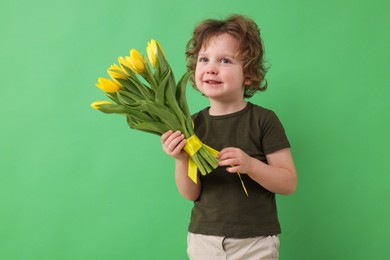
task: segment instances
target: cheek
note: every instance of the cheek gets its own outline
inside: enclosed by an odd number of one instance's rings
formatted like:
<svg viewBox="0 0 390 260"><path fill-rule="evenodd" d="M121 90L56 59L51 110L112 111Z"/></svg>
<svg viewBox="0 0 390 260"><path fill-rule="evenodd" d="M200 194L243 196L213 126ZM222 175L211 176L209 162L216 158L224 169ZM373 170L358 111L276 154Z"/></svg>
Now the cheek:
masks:
<svg viewBox="0 0 390 260"><path fill-rule="evenodd" d="M201 82L202 74L200 70L196 68L195 71L194 76L196 85L197 85Z"/></svg>
<svg viewBox="0 0 390 260"><path fill-rule="evenodd" d="M236 83L240 81L241 81L241 79L239 75L236 71L231 70L227 70L222 73L220 73L220 77L226 82Z"/></svg>

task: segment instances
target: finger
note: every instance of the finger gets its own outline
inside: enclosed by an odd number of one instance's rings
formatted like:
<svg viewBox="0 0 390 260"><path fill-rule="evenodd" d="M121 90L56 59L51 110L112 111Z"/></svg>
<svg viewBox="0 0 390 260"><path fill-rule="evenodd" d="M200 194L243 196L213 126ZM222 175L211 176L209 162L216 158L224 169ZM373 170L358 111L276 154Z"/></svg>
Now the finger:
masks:
<svg viewBox="0 0 390 260"><path fill-rule="evenodd" d="M182 139L174 148L172 152L172 153L176 153L174 154L181 152L181 151L184 147L186 142L186 139Z"/></svg>
<svg viewBox="0 0 390 260"><path fill-rule="evenodd" d="M164 143L168 144L172 142L173 140L181 135L181 132L179 131L174 131L176 132L171 131L173 132L164 140Z"/></svg>
<svg viewBox="0 0 390 260"><path fill-rule="evenodd" d="M239 165L239 161L235 158L230 158L228 159L227 159L219 161L219 165L222 166L228 166Z"/></svg>
<svg viewBox="0 0 390 260"><path fill-rule="evenodd" d="M168 131L161 135L161 142L164 143L172 133L173 131L172 130L168 130Z"/></svg>
<svg viewBox="0 0 390 260"><path fill-rule="evenodd" d="M226 160L231 158L235 158L236 156L235 152L229 151L225 151L223 152L219 154L218 154L217 158L220 160Z"/></svg>
<svg viewBox="0 0 390 260"><path fill-rule="evenodd" d="M223 148L220 152L221 153L231 152L237 150L237 148L231 147L227 147Z"/></svg>
<svg viewBox="0 0 390 260"><path fill-rule="evenodd" d="M228 156L232 156L233 153L234 155L237 151L237 148L231 147L227 147L223 149L222 149L217 156L217 158L223 157L227 158Z"/></svg>
<svg viewBox="0 0 390 260"><path fill-rule="evenodd" d="M231 167L227 167L226 170L230 173L235 173L240 172L239 168L241 167L237 166L233 166Z"/></svg>
<svg viewBox="0 0 390 260"><path fill-rule="evenodd" d="M180 135L176 137L173 135L169 138L165 144L167 146L168 150L173 152L174 151L178 149L181 149L182 144L181 142L186 139L184 139L184 135L182 134L180 134ZM177 146L180 145L179 147ZM172 138L174 139L171 139Z"/></svg>

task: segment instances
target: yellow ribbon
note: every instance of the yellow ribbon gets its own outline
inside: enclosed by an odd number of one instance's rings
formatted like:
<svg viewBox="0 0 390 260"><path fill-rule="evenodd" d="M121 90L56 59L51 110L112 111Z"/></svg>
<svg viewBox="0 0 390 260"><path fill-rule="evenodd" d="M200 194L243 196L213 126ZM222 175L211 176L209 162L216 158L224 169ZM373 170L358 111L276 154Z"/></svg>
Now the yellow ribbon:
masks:
<svg viewBox="0 0 390 260"><path fill-rule="evenodd" d="M185 143L184 150L191 156L193 156L202 146L203 145L199 138L194 134L186 140L186 145Z"/></svg>
<svg viewBox="0 0 390 260"><path fill-rule="evenodd" d="M195 163L192 159L191 156L192 156L203 146L215 157L220 153L216 150L202 143L198 137L194 134L186 140L186 145L185 143L184 149L189 156L190 156L188 166L188 175L191 180L195 183L197 183L197 167ZM248 193L245 186L243 181L239 172L237 172L243 188L248 197Z"/></svg>

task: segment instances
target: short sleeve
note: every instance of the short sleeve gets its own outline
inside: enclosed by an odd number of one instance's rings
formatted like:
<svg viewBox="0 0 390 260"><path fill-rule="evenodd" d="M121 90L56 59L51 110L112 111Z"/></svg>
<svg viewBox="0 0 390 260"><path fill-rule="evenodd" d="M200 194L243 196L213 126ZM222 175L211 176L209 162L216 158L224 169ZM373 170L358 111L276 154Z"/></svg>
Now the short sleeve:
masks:
<svg viewBox="0 0 390 260"><path fill-rule="evenodd" d="M276 151L286 148L290 148L290 144L286 135L285 130L282 124L277 116L274 112L269 110L267 114L264 118L264 122L262 122L262 133L261 141L263 148L265 154L269 154Z"/></svg>

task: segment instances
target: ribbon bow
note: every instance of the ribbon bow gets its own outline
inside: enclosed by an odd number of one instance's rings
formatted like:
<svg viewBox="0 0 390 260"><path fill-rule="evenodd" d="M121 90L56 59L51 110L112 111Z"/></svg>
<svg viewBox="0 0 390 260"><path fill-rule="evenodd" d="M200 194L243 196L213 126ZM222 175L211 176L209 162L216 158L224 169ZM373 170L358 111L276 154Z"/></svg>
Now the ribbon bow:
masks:
<svg viewBox="0 0 390 260"><path fill-rule="evenodd" d="M202 143L198 137L194 134L188 138L184 147L184 149L189 156L188 169L188 175L191 180L195 183L197 183L197 166L191 157L203 146L215 157L220 153L216 150ZM248 193L245 186L243 181L239 172L237 172L238 176L240 180L245 193L248 197Z"/></svg>

